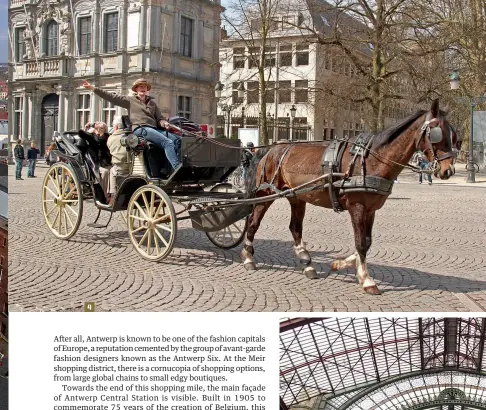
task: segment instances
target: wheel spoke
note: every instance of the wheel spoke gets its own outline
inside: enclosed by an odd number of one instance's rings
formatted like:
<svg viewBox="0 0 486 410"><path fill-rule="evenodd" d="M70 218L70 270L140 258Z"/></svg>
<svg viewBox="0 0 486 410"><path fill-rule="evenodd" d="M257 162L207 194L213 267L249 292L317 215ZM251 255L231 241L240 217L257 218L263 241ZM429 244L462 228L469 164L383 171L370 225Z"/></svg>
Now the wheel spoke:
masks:
<svg viewBox="0 0 486 410"><path fill-rule="evenodd" d="M151 253L151 245L152 233L153 229L151 228L149 228L147 232L148 232L147 239L147 254L150 255Z"/></svg>
<svg viewBox="0 0 486 410"><path fill-rule="evenodd" d="M69 209L77 219L78 216L78 212L75 211L70 205L66 205L65 208Z"/></svg>
<svg viewBox="0 0 486 410"><path fill-rule="evenodd" d="M154 233L153 235L156 252L156 255L159 255L161 252L158 242L157 235L156 236L155 231L154 229Z"/></svg>
<svg viewBox="0 0 486 410"><path fill-rule="evenodd" d="M158 236L164 244L166 248L167 246L168 248L168 243L162 235L156 228L155 231ZM158 228L158 225L157 226Z"/></svg>
<svg viewBox="0 0 486 410"><path fill-rule="evenodd" d="M139 202L135 201L134 204L138 209L141 213L144 218L146 218L143 220L146 220L150 219L146 214L142 208L138 203Z"/></svg>
<svg viewBox="0 0 486 410"><path fill-rule="evenodd" d="M46 184L44 187L44 188L48 190L51 194L52 195L55 197L59 196L51 190Z"/></svg>
<svg viewBox="0 0 486 410"><path fill-rule="evenodd" d="M65 211L64 214L65 214L65 218L68 219L71 225L71 227L74 227L74 224L71 219L68 213L68 212ZM75 214L74 211L68 206L64 208L68 208L77 216L76 212Z"/></svg>
<svg viewBox="0 0 486 410"><path fill-rule="evenodd" d="M61 217L62 211L62 207L59 207L59 211L58 216L59 216L58 221L58 232L62 234L61 230L62 224L62 215Z"/></svg>
<svg viewBox="0 0 486 410"><path fill-rule="evenodd" d="M141 226L137 228L133 230L132 229L132 234L138 233L139 232L144 229L148 229L144 226Z"/></svg>
<svg viewBox="0 0 486 410"><path fill-rule="evenodd" d="M171 228L166 226L162 224L156 224L157 227L163 230L171 233L172 231L172 229Z"/></svg>
<svg viewBox="0 0 486 410"><path fill-rule="evenodd" d="M133 219L145 222L146 220L146 218L142 218L131 214L128 216L132 219Z"/></svg>
<svg viewBox="0 0 486 410"><path fill-rule="evenodd" d="M49 178L52 182L56 189L57 193L58 194L54 196L56 196L60 195L57 178L57 174L56 176L56 180L53 179L51 174L49 174Z"/></svg>
<svg viewBox="0 0 486 410"><path fill-rule="evenodd" d="M138 246L140 247L142 246L142 242L144 241L148 234L149 230L148 228L145 233L142 237L140 241L138 242Z"/></svg>
<svg viewBox="0 0 486 410"><path fill-rule="evenodd" d="M156 214L152 213L154 212L154 207L155 207L154 203L155 199L155 192L153 191L151 191L150 209L150 216L152 217L156 215Z"/></svg>
<svg viewBox="0 0 486 410"><path fill-rule="evenodd" d="M141 195L143 200L148 214L148 218L150 218L152 217L151 210L146 197L145 192L141 192L143 193Z"/></svg>
<svg viewBox="0 0 486 410"><path fill-rule="evenodd" d="M58 209L58 206L56 205L52 208L51 209L51 210L46 213L46 217L49 217L52 212L57 209Z"/></svg>

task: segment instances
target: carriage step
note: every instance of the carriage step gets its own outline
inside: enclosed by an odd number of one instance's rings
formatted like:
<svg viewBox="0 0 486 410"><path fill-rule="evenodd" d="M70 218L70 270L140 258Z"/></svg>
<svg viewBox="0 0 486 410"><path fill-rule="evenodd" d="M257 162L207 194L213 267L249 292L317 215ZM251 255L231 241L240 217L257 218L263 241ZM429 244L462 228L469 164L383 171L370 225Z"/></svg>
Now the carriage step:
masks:
<svg viewBox="0 0 486 410"><path fill-rule="evenodd" d="M88 223L87 226L91 228L105 228L108 226L104 224L92 223Z"/></svg>

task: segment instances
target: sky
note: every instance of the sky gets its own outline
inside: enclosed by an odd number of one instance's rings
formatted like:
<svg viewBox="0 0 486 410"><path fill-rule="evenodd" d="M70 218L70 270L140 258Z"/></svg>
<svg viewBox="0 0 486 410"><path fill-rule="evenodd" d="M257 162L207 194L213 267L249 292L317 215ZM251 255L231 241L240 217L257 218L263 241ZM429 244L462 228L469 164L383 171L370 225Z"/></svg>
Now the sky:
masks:
<svg viewBox="0 0 486 410"><path fill-rule="evenodd" d="M8 59L8 47L9 47L7 23L8 19L8 0L0 0L0 63L6 63ZM224 6L228 4L228 0L222 0L222 5Z"/></svg>

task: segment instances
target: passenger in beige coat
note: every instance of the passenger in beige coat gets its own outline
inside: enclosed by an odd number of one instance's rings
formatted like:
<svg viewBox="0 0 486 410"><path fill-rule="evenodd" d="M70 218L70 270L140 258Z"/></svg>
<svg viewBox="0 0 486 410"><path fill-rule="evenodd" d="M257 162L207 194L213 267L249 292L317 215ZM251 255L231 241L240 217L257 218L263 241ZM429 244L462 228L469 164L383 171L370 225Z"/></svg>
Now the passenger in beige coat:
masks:
<svg viewBox="0 0 486 410"><path fill-rule="evenodd" d="M129 170L128 156L126 147L122 146L120 142L121 137L125 134L123 129L124 125L121 116L115 116L112 124L113 132L108 139L107 144L109 150L112 156L112 167L110 171L110 190L111 198L113 198L118 189L116 185L116 176L128 174Z"/></svg>

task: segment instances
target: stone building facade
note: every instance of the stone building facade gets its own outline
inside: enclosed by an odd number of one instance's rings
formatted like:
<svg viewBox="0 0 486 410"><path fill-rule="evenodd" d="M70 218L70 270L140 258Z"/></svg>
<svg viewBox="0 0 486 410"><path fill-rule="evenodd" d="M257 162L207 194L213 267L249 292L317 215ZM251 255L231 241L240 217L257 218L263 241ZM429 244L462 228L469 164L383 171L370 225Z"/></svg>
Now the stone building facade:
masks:
<svg viewBox="0 0 486 410"><path fill-rule="evenodd" d="M84 0L9 0L9 85L10 139L12 143L20 137L26 145L31 141L38 142L42 152L52 139L53 132L79 128L89 121L101 120L110 123L114 115L123 114L123 110L112 106L82 87L83 79L108 91L127 94L136 78L144 77L152 83L151 95L155 96L163 114L170 116L179 114L201 123L214 123L216 114L214 87L219 77L218 62L221 6L219 0L170 0L166 1Z"/></svg>

